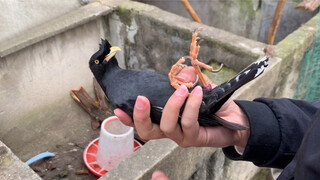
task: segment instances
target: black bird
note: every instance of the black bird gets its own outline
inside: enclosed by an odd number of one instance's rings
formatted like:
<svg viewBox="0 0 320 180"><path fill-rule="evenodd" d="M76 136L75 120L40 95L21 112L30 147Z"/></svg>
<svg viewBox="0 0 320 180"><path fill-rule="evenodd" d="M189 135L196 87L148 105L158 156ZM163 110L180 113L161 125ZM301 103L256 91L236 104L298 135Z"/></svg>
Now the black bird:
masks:
<svg viewBox="0 0 320 180"><path fill-rule="evenodd" d="M99 50L91 56L89 63L89 67L108 98L114 106L123 110L132 117L135 101L138 95L146 96L149 100L151 105L151 110L150 114L152 122L159 124L161 117L163 108L170 96L174 93L175 89L170 84L169 77L155 72L146 71L128 70L120 68L115 57L116 52L120 50L120 48L111 46L107 41L102 39ZM200 126L217 126L222 125L228 128L238 130L243 130L248 127L238 124L229 122L219 117L214 114L230 97L235 91L243 85L262 74L267 66L268 57L264 57L251 65L236 76L230 80L210 90L203 89L203 102L200 108L198 121ZM183 111L182 107L181 114Z"/></svg>

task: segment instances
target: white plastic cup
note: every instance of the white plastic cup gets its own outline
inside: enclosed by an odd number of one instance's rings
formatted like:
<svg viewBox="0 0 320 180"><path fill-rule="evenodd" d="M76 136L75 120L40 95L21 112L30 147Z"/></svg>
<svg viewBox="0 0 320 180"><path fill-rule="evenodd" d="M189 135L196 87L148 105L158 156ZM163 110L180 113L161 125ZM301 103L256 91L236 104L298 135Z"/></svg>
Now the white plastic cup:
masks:
<svg viewBox="0 0 320 180"><path fill-rule="evenodd" d="M109 171L123 160L132 153L134 152L134 137L133 128L125 125L115 116L111 116L103 121L101 125L100 135L97 156L97 162L100 167L105 170Z"/></svg>

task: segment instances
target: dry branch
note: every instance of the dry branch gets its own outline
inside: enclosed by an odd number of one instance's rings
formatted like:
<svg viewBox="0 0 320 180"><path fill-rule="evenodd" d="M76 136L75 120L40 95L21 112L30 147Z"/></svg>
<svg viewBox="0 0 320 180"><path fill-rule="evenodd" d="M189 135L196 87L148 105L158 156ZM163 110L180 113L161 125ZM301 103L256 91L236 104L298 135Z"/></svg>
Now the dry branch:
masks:
<svg viewBox="0 0 320 180"><path fill-rule="evenodd" d="M103 120L113 115L113 107L105 95L103 91L95 78L93 78L93 84L95 92L96 97L95 101L87 92L83 87L80 87L79 90L71 90L70 92L73 99L90 115L92 119L91 124L92 129L98 129L100 126ZM134 130L134 136L136 140L137 138L140 142L144 143L147 141L139 137L138 133Z"/></svg>
<svg viewBox="0 0 320 180"><path fill-rule="evenodd" d="M281 15L283 10L283 8L286 2L286 0L279 0L277 5L273 19L271 26L269 30L267 43L270 45L273 45L274 41L274 40L278 26L280 22Z"/></svg>
<svg viewBox="0 0 320 180"><path fill-rule="evenodd" d="M189 0L181 0L181 1L188 12L194 20L200 23L202 23L201 19L199 17L192 7L188 1Z"/></svg>
<svg viewBox="0 0 320 180"><path fill-rule="evenodd" d="M94 78L93 83L96 95L96 100L95 100L88 94L86 90L82 87L81 86L79 90L71 90L71 95L76 102L92 117L92 119L91 123L92 129L97 129L100 125L103 120L112 115L112 111L113 109L109 102L107 102L106 97L101 89L101 88Z"/></svg>

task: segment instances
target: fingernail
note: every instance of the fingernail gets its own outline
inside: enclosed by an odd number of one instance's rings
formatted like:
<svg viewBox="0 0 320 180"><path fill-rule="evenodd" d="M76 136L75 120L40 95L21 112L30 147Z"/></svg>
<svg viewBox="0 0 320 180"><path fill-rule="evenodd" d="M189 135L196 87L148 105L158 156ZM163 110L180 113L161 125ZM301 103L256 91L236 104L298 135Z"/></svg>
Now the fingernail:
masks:
<svg viewBox="0 0 320 180"><path fill-rule="evenodd" d="M119 109L115 109L114 112L115 116L116 114L116 117L119 111Z"/></svg>
<svg viewBox="0 0 320 180"><path fill-rule="evenodd" d="M144 110L146 107L146 105L144 101L143 96L138 96L135 103L135 108L137 108L139 110Z"/></svg>
<svg viewBox="0 0 320 180"><path fill-rule="evenodd" d="M200 86L196 86L191 93L193 95L198 96L202 95L203 91L202 93L202 87Z"/></svg>
<svg viewBox="0 0 320 180"><path fill-rule="evenodd" d="M124 111L118 108L117 107L114 111L115 117L116 115L119 119L118 115L122 113Z"/></svg>
<svg viewBox="0 0 320 180"><path fill-rule="evenodd" d="M181 85L175 92L176 95L179 96L185 96L188 92L188 90L185 85Z"/></svg>

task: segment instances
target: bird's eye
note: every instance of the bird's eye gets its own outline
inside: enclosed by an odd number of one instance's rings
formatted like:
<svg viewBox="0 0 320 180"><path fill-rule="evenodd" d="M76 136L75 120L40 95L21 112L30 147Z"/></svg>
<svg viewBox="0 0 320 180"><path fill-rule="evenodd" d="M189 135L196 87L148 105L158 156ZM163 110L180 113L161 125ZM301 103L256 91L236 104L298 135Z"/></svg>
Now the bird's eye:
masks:
<svg viewBox="0 0 320 180"><path fill-rule="evenodd" d="M95 62L94 60L95 64L99 64L99 60L95 60Z"/></svg>

